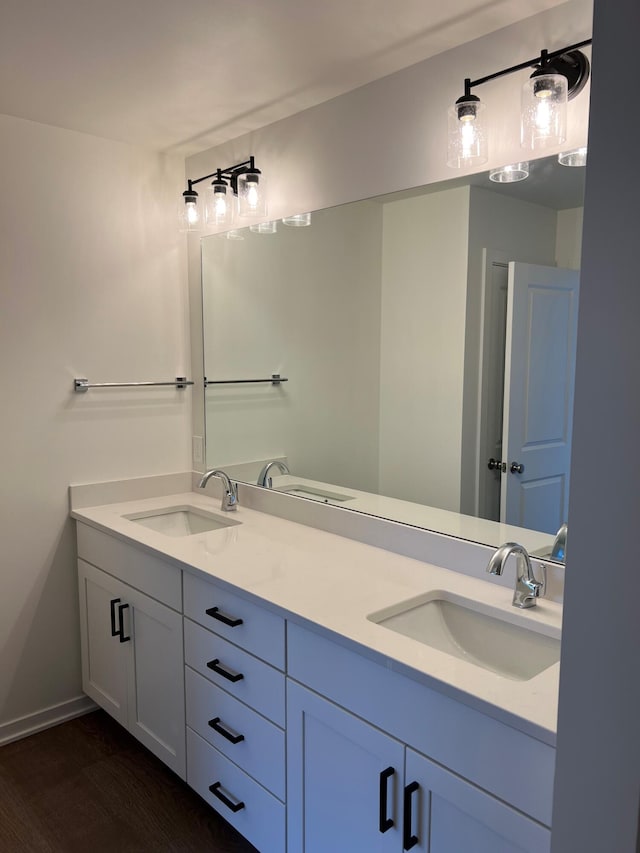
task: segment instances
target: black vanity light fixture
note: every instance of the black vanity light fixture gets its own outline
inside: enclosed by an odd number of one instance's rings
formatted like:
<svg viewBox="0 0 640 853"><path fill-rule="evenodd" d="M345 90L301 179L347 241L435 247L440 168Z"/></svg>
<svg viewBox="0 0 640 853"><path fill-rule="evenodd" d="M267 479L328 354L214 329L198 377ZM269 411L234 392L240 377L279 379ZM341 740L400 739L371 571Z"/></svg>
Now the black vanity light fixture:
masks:
<svg viewBox="0 0 640 853"><path fill-rule="evenodd" d="M561 145L566 139L566 103L581 92L589 78L590 62L580 48L591 44L593 40L589 39L552 52L543 49L538 57L474 80L467 78L464 82L464 93L449 110L447 165L453 168L471 168L484 164L488 159L487 135L483 123L484 104L471 90L494 79L529 68L534 69L522 89L521 122L521 145L525 150L534 151ZM507 176L492 178L499 181L522 180L528 172L528 163L519 163L505 168Z"/></svg>
<svg viewBox="0 0 640 853"><path fill-rule="evenodd" d="M183 194L179 214L180 231L200 231L203 225L203 219L207 226L229 226L236 218L257 219L266 216L266 196L264 182L261 172L255 165L254 156L247 160L196 179L189 179L187 189ZM204 211L199 207L199 196L193 186L206 180L212 180L205 194Z"/></svg>

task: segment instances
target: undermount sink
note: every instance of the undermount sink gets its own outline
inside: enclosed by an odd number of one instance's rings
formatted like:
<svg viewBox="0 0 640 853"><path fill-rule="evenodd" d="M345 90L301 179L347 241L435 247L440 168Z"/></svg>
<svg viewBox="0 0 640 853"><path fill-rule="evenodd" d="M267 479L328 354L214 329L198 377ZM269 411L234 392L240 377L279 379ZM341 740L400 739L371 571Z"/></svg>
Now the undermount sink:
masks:
<svg viewBox="0 0 640 853"><path fill-rule="evenodd" d="M275 490L283 492L287 494L306 498L326 503L335 502L341 503L346 501L353 500L353 496L339 493L301 484L295 484L279 487Z"/></svg>
<svg viewBox="0 0 640 853"><path fill-rule="evenodd" d="M532 619L530 614L513 613L508 616L495 608L443 591L433 591L428 594L367 616L370 621L436 649L513 680L527 681L559 661L560 657L560 630L538 623L526 625L526 619Z"/></svg>
<svg viewBox="0 0 640 853"><path fill-rule="evenodd" d="M154 531L173 537L187 536L233 526L242 523L236 520L224 518L201 509L187 505L184 505L126 515L123 517Z"/></svg>

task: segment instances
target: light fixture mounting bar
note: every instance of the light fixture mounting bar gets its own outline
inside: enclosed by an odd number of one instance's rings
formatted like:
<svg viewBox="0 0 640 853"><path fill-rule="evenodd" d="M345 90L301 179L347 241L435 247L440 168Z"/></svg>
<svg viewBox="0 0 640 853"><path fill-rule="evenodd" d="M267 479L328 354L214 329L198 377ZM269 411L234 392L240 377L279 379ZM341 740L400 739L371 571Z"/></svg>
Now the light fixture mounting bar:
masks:
<svg viewBox="0 0 640 853"><path fill-rule="evenodd" d="M237 184L237 179L240 174L257 171L255 165L254 157L250 155L249 159L235 165L222 169L216 169L213 173L194 179L188 179L188 191L191 192L194 185L206 180L216 177L226 178L230 180L232 188L235 193Z"/></svg>
<svg viewBox="0 0 640 853"><path fill-rule="evenodd" d="M469 77L465 79L465 98L471 94L471 89L494 79L528 68L533 67L541 61L551 60L560 56L588 45L592 44L592 39L587 39L575 44L550 52L542 50L539 56L524 62L499 71L472 81Z"/></svg>

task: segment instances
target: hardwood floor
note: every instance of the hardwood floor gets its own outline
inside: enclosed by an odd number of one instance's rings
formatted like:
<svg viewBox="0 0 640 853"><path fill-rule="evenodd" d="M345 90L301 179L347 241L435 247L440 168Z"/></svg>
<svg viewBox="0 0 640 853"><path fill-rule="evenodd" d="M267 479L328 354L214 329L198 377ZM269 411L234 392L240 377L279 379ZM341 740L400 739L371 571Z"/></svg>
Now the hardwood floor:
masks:
<svg viewBox="0 0 640 853"><path fill-rule="evenodd" d="M255 849L198 796L103 711L98 711L0 748L0 853L180 853L256 853Z"/></svg>

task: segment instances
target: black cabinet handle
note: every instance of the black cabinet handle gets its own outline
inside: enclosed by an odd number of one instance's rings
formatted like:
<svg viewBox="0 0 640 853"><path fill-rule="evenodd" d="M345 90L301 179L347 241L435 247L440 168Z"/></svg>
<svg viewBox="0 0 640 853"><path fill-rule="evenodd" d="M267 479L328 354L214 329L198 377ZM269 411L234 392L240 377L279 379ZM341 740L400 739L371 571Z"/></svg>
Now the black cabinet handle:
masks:
<svg viewBox="0 0 640 853"><path fill-rule="evenodd" d="M205 611L207 615L231 627L236 627L243 624L243 619L229 616L224 613L216 606L208 609Z"/></svg>
<svg viewBox="0 0 640 853"><path fill-rule="evenodd" d="M379 801L379 832L384 833L394 826L394 820L387 816L388 806L388 780L395 775L395 771L393 767L389 767L380 772Z"/></svg>
<svg viewBox="0 0 640 853"><path fill-rule="evenodd" d="M118 604L118 620L120 626L118 632L120 644L131 640L131 636L124 636L123 617L124 610L129 608L129 604L125 603L126 604Z"/></svg>
<svg viewBox="0 0 640 853"><path fill-rule="evenodd" d="M215 659L206 663L206 666L221 676L234 683L244 679L244 674L237 672L233 672L222 667L219 659Z"/></svg>
<svg viewBox="0 0 640 853"><path fill-rule="evenodd" d="M403 823L403 850L408 851L420 842L418 836L412 834L412 795L419 790L419 783L416 780L405 787L404 792Z"/></svg>
<svg viewBox="0 0 640 853"><path fill-rule="evenodd" d="M120 636L120 631L116 627L116 618L115 605L122 600L119 598L115 598L110 601L111 630L111 637Z"/></svg>
<svg viewBox="0 0 640 853"><path fill-rule="evenodd" d="M220 791L221 783L218 781L209 786L210 792L215 796L226 806L233 812L236 813L245 807L244 802L240 801L234 803Z"/></svg>
<svg viewBox="0 0 640 853"><path fill-rule="evenodd" d="M233 744L236 744L244 741L244 734L238 734L234 735L220 724L221 720L220 716L213 719L208 721L208 725L215 731L227 739Z"/></svg>

